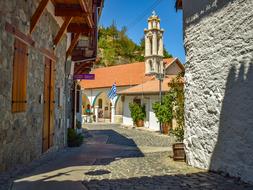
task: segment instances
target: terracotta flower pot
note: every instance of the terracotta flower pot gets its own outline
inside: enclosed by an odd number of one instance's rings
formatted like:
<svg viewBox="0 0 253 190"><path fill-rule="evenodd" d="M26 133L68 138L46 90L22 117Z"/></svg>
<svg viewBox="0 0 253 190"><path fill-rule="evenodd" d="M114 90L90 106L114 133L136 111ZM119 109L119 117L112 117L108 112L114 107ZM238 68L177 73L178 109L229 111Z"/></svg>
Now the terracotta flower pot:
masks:
<svg viewBox="0 0 253 190"><path fill-rule="evenodd" d="M165 134L169 134L169 132L171 128L171 124L169 123L165 123L163 124L162 125L162 133Z"/></svg>
<svg viewBox="0 0 253 190"><path fill-rule="evenodd" d="M186 159L185 151L184 148L184 144L182 143L177 143L173 144L173 160L176 161L185 161Z"/></svg>
<svg viewBox="0 0 253 190"><path fill-rule="evenodd" d="M143 120L139 120L136 122L136 126L139 127L143 127L144 125L144 121Z"/></svg>

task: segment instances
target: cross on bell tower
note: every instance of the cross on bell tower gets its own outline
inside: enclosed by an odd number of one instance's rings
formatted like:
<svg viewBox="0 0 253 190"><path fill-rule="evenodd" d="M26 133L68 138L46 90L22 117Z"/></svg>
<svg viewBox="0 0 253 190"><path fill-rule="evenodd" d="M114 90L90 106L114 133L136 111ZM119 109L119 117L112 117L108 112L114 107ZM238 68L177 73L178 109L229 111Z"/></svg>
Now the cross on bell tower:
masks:
<svg viewBox="0 0 253 190"><path fill-rule="evenodd" d="M156 14L154 10L148 20L148 29L144 29L145 37L145 74L162 73L163 73L164 66L163 59L163 36L164 30L160 28L160 20L158 16Z"/></svg>

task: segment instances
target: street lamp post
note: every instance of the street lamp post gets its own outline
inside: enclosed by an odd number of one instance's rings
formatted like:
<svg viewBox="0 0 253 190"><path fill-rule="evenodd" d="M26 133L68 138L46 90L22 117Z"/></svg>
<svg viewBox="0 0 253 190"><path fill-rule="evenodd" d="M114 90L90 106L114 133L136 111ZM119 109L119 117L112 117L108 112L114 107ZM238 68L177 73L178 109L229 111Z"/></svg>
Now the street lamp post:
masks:
<svg viewBox="0 0 253 190"><path fill-rule="evenodd" d="M159 72L160 73L156 73L156 77L159 81L159 96L160 104L162 104L162 83L164 78L164 74ZM162 132L162 124L163 123L159 122L160 132Z"/></svg>

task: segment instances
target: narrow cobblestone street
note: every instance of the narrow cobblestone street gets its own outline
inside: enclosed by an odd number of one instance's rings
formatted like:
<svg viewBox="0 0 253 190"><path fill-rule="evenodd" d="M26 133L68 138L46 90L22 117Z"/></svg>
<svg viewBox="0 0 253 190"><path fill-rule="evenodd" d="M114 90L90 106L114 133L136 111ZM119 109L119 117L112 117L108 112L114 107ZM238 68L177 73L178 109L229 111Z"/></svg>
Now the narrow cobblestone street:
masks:
<svg viewBox="0 0 253 190"><path fill-rule="evenodd" d="M161 190L170 189L174 190L195 189L201 189L206 190L210 189L231 190L253 189L253 186L248 185L231 178L226 177L187 166L184 162L174 162L169 156L171 153L171 140L169 137L152 132L135 129L125 128L115 125L90 125L85 133L85 142L80 148L68 148L63 151L58 153L54 158L49 161L40 160L36 162L37 164L32 166L29 171L27 170L14 181L11 188L13 190L108 190L122 190L126 189L141 190L157 189Z"/></svg>

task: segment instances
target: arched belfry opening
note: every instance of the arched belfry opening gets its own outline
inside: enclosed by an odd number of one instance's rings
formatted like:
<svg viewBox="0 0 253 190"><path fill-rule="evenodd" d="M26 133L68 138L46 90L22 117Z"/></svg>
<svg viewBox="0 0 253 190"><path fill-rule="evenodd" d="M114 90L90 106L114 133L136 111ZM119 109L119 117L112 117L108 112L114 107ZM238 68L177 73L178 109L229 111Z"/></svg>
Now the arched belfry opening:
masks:
<svg viewBox="0 0 253 190"><path fill-rule="evenodd" d="M144 29L145 37L145 61L146 69L145 74L158 73L163 70L163 36L164 30L160 28L160 19L153 10L153 14L149 17L148 22L148 29Z"/></svg>

